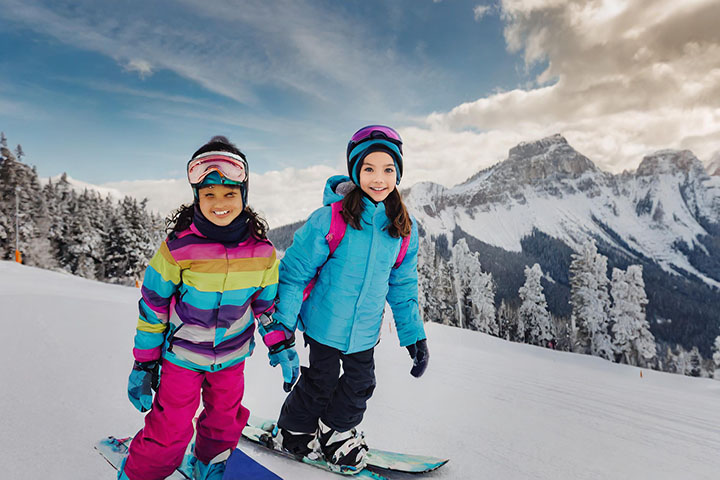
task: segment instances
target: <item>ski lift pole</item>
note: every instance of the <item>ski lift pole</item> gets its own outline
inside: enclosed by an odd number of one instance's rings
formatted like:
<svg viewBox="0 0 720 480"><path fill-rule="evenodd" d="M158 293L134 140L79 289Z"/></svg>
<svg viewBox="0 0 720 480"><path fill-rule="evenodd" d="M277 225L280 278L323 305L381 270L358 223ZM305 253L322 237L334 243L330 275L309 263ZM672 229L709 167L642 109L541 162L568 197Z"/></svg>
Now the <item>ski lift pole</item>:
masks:
<svg viewBox="0 0 720 480"><path fill-rule="evenodd" d="M18 263L22 263L22 255L19 249L19 187L17 186L15 187L16 199L16 230L15 228L16 238L15 261Z"/></svg>

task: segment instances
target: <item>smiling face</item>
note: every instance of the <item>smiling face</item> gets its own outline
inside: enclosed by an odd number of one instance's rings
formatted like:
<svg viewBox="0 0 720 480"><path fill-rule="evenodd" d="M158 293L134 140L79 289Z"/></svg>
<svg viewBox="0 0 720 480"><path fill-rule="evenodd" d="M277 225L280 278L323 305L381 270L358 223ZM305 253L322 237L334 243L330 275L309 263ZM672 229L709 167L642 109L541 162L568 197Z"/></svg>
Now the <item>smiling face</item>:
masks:
<svg viewBox="0 0 720 480"><path fill-rule="evenodd" d="M230 186L217 184L203 187L198 190L199 205L200 209L204 216L214 224L220 226L227 226L242 213L244 207L241 192L239 186Z"/></svg>
<svg viewBox="0 0 720 480"><path fill-rule="evenodd" d="M384 201L396 186L397 175L394 161L391 155L382 151L375 151L366 156L360 169L360 173L359 177L361 190L375 201L380 202Z"/></svg>

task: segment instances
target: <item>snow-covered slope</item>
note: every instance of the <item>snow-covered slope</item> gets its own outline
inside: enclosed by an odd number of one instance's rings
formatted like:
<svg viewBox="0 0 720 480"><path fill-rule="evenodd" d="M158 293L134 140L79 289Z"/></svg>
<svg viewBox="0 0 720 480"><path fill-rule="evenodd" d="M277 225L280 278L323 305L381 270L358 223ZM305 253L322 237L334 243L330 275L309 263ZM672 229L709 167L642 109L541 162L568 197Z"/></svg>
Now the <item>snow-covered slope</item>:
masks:
<svg viewBox="0 0 720 480"><path fill-rule="evenodd" d="M456 227L484 242L510 251L521 251L521 239L536 229L562 241L575 250L590 236L600 239L633 258L644 257L654 260L668 272L674 273L679 269L695 275L711 286L720 287L720 272L708 272L690 261L686 252L697 248L708 253L698 239L713 229L720 231L720 181L707 175L701 162L689 151L664 150L645 157L636 172L614 175L601 171L588 159L573 149L562 136L556 135L531 143L523 143L511 149L506 160L477 174L461 185L448 189L426 183L413 186L406 195L409 207L430 234L452 233Z"/></svg>
<svg viewBox="0 0 720 480"><path fill-rule="evenodd" d="M450 456L450 464L423 479L590 479L633 478L715 480L720 469L720 408L720 382L640 370L590 357L557 352L504 341L475 332L428 323L427 328L432 359L425 377L416 380L409 375L410 362L406 350L398 347L394 332L386 325L376 356L378 386L363 424L369 442L376 447ZM108 465L91 449L94 442L103 436L132 434L142 426L142 417L126 399L126 382L131 364L131 348L136 318L138 289L109 285L0 261L0 327L3 339L0 399L0 462L3 478L18 480L94 480L115 478ZM284 398L280 371L270 368L261 346L247 364L246 405L257 415L270 416L276 414ZM286 479L338 479L335 475L305 467L243 444L243 449ZM301 362L306 365L306 351L300 348Z"/></svg>

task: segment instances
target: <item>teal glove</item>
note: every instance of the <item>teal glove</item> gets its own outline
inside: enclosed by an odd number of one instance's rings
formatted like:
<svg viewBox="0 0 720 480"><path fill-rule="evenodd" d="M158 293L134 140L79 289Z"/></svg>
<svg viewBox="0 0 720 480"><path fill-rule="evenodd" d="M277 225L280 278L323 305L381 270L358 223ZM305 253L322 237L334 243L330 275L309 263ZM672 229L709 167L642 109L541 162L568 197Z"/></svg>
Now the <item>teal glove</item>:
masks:
<svg viewBox="0 0 720 480"><path fill-rule="evenodd" d="M128 396L132 404L142 413L150 410L152 405L153 395L152 390L157 391L159 387L160 375L160 361L155 361L145 362L141 363L136 361L130 375L128 385Z"/></svg>
<svg viewBox="0 0 720 480"><path fill-rule="evenodd" d="M285 392L290 392L292 388L299 376L299 358L293 345L282 350L275 352L271 350L268 354L270 361L270 365L274 367L279 364L282 370L284 383L283 388Z"/></svg>
<svg viewBox="0 0 720 480"><path fill-rule="evenodd" d="M270 365L274 367L280 365L282 370L284 383L283 386L285 392L290 392L292 388L299 376L299 358L294 347L295 343L295 338L294 333L289 331L283 324L276 322L264 315L260 317L259 330L262 336L264 342L269 349L268 357L270 361Z"/></svg>

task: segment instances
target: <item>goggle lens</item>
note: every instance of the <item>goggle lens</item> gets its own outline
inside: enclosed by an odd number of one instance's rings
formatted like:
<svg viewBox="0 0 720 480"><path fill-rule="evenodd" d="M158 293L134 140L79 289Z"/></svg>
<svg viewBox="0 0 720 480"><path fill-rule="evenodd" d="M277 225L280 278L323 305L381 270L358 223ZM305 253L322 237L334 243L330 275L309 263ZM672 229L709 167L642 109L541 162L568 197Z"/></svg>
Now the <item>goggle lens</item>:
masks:
<svg viewBox="0 0 720 480"><path fill-rule="evenodd" d="M188 167L188 180L191 185L195 185L200 184L207 175L214 171L216 171L229 180L241 183L245 182L247 178L246 162L240 157L229 153L211 153L199 156L189 162Z"/></svg>

